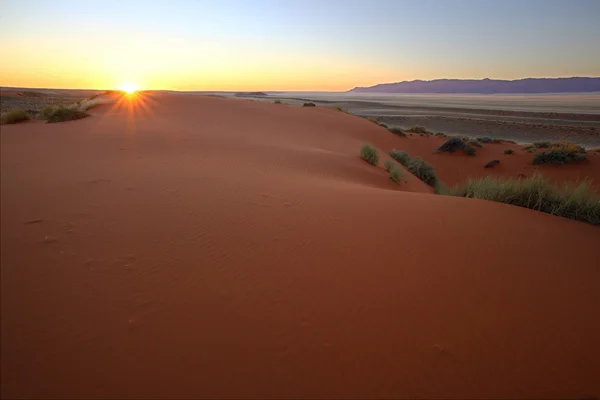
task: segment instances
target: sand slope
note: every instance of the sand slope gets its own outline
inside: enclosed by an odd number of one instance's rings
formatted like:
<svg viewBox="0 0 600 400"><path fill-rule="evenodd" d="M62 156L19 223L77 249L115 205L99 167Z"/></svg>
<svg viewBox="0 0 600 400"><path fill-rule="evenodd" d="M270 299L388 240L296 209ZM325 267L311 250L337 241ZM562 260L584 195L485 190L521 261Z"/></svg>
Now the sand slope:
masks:
<svg viewBox="0 0 600 400"><path fill-rule="evenodd" d="M146 100L145 107L98 106L90 119L47 125L35 122L1 128L1 263L1 382L3 398L44 398L353 397L574 398L600 395L600 324L595 316L600 299L600 269L596 266L600 229L585 224L502 204L432 195L429 188L414 178L402 186L391 183L382 169L373 168L358 158L359 146L368 140L383 148L402 138L381 135L381 128L365 120L330 110L181 95L165 95Z"/></svg>

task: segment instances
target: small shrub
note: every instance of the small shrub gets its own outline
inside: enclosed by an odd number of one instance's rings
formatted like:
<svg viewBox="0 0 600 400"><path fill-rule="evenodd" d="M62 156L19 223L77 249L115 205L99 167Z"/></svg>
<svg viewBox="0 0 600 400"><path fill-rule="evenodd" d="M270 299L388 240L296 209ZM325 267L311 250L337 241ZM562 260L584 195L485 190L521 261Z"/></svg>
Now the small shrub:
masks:
<svg viewBox="0 0 600 400"><path fill-rule="evenodd" d="M509 155L514 153L515 152L511 149L505 149L504 151L504 155L505 154Z"/></svg>
<svg viewBox="0 0 600 400"><path fill-rule="evenodd" d="M9 111L5 113L0 116L0 122L4 124L15 124L19 122L26 121L31 119L31 115L24 110L15 110Z"/></svg>
<svg viewBox="0 0 600 400"><path fill-rule="evenodd" d="M41 118L47 120L57 107L58 106L48 105L46 106L45 106L41 113Z"/></svg>
<svg viewBox="0 0 600 400"><path fill-rule="evenodd" d="M413 126L407 131L409 131L414 133L423 134L429 133L425 127L421 126L415 126L417 125Z"/></svg>
<svg viewBox="0 0 600 400"><path fill-rule="evenodd" d="M534 148L536 147L532 144L527 144L529 145L524 145L523 148L524 150L529 151L536 149Z"/></svg>
<svg viewBox="0 0 600 400"><path fill-rule="evenodd" d="M393 161L389 159L385 159L387 160L384 163L384 169L385 167L386 171L390 171L391 169L395 167L395 165Z"/></svg>
<svg viewBox="0 0 600 400"><path fill-rule="evenodd" d="M476 154L476 149L472 147L468 146L464 149L464 150L467 155L470 156L475 156Z"/></svg>
<svg viewBox="0 0 600 400"><path fill-rule="evenodd" d="M284 104L280 101L282 100L276 100L275 99L274 104Z"/></svg>
<svg viewBox="0 0 600 400"><path fill-rule="evenodd" d="M534 165L545 164L549 163L555 165L562 165L567 163L574 162L582 161L586 160L586 154L576 151L571 151L555 149L542 152L535 155L533 162Z"/></svg>
<svg viewBox="0 0 600 400"><path fill-rule="evenodd" d="M388 125L384 123L378 123L379 125L387 129L389 129Z"/></svg>
<svg viewBox="0 0 600 400"><path fill-rule="evenodd" d="M552 145L550 141L540 141L532 143L533 147L538 148L550 148Z"/></svg>
<svg viewBox="0 0 600 400"><path fill-rule="evenodd" d="M493 141L493 139L489 137L481 137L477 139L479 142L486 143L492 143Z"/></svg>
<svg viewBox="0 0 600 400"><path fill-rule="evenodd" d="M473 147L469 146L463 138L456 137L452 137L443 144L438 148L438 152L445 152L454 153L458 150L463 150L467 154L472 156L476 154L476 150Z"/></svg>
<svg viewBox="0 0 600 400"><path fill-rule="evenodd" d="M401 164L405 166L407 166L410 160L410 158L409 153L401 151L393 150L390 152L390 156Z"/></svg>
<svg viewBox="0 0 600 400"><path fill-rule="evenodd" d="M411 173L412 173L427 184L433 187L435 187L437 183L437 178L434 167L420 157L413 157L408 163L407 167Z"/></svg>
<svg viewBox="0 0 600 400"><path fill-rule="evenodd" d="M85 112L80 110L76 107L70 106L57 106L50 112L48 114L46 118L48 123L53 123L81 119L90 115Z"/></svg>
<svg viewBox="0 0 600 400"><path fill-rule="evenodd" d="M364 118L374 123L379 125L378 119L376 117L368 116Z"/></svg>
<svg viewBox="0 0 600 400"><path fill-rule="evenodd" d="M396 165L392 164L392 167L388 170L389 172L389 176L392 181L396 183L400 182L402 177L402 174L400 170Z"/></svg>
<svg viewBox="0 0 600 400"><path fill-rule="evenodd" d="M464 186L453 190L449 193L456 196L482 199L499 202L532 209L555 215L588 223L596 226L600 225L600 197L590 188L590 184L586 181L575 187L567 186L560 188L549 183L547 179L540 175L534 175L534 177L518 179L498 179L489 176L481 179L471 180Z"/></svg>
<svg viewBox="0 0 600 400"><path fill-rule="evenodd" d="M448 136L444 133L442 132L439 132L435 133L435 136L442 137L446 137Z"/></svg>
<svg viewBox="0 0 600 400"><path fill-rule="evenodd" d="M379 161L379 156L377 151L376 148L371 145L367 143L362 146L360 154L362 159L363 159L372 165L377 165Z"/></svg>
<svg viewBox="0 0 600 400"><path fill-rule="evenodd" d="M390 127L392 128L388 128L388 129L391 133L405 137L406 137L406 134L398 127Z"/></svg>
<svg viewBox="0 0 600 400"><path fill-rule="evenodd" d="M316 106L315 103L310 102L309 103L305 103L304 102L303 107L314 107Z"/></svg>
<svg viewBox="0 0 600 400"><path fill-rule="evenodd" d="M496 144L500 144L504 142L504 139L500 138L494 138L492 141L492 143Z"/></svg>
<svg viewBox="0 0 600 400"><path fill-rule="evenodd" d="M469 145L474 146L481 148L483 147L481 143L479 141L475 140L469 140L468 143Z"/></svg>

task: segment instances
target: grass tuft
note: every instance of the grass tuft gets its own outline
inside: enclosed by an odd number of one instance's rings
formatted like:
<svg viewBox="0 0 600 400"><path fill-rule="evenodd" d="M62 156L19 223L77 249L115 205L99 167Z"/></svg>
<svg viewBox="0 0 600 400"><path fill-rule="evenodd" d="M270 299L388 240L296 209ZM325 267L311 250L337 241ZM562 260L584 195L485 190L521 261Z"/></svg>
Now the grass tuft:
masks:
<svg viewBox="0 0 600 400"><path fill-rule="evenodd" d="M389 173L389 177L393 182L398 183L401 181L402 177L402 173L400 169L394 164L393 165L393 162L391 167L388 171Z"/></svg>
<svg viewBox="0 0 600 400"><path fill-rule="evenodd" d="M309 102L308 103L304 103L303 106L304 107L314 107L316 106L315 103Z"/></svg>
<svg viewBox="0 0 600 400"><path fill-rule="evenodd" d="M437 176L435 172L435 168L429 163L424 160L420 157L414 157L409 161L407 166L408 170L420 179L432 187L436 187L438 181Z"/></svg>
<svg viewBox="0 0 600 400"><path fill-rule="evenodd" d="M283 104L281 100L276 100L275 99L274 104Z"/></svg>
<svg viewBox="0 0 600 400"><path fill-rule="evenodd" d="M396 135L400 135L401 136L406 137L406 134L401 128L397 127L392 127L387 129L392 133Z"/></svg>
<svg viewBox="0 0 600 400"><path fill-rule="evenodd" d="M409 132L421 134L427 134L430 132L425 128L426 127L414 125L416 126L413 126L409 129L408 130Z"/></svg>
<svg viewBox="0 0 600 400"><path fill-rule="evenodd" d="M515 152L511 149L505 149L504 151L504 155L505 154L509 155L514 153Z"/></svg>
<svg viewBox="0 0 600 400"><path fill-rule="evenodd" d="M388 172L393 168L396 166L394 162L392 160L388 159L386 159L384 163L384 167Z"/></svg>
<svg viewBox="0 0 600 400"><path fill-rule="evenodd" d="M77 104L67 106L57 106L50 109L44 109L43 116L44 114L47 121L47 123L52 123L68 121L81 119L90 115L85 112L80 110Z"/></svg>
<svg viewBox="0 0 600 400"><path fill-rule="evenodd" d="M550 148L552 145L550 141L536 141L538 142L533 142L532 145L535 148Z"/></svg>
<svg viewBox="0 0 600 400"><path fill-rule="evenodd" d="M3 124L14 124L25 121L29 120L32 118L30 114L24 110L14 110L3 113L0 117L0 122Z"/></svg>
<svg viewBox="0 0 600 400"><path fill-rule="evenodd" d="M368 143L367 143L362 146L360 153L361 158L366 161L370 164L375 166L378 165L379 161L379 156L377 151L375 147Z"/></svg>
<svg viewBox="0 0 600 400"><path fill-rule="evenodd" d="M405 166L407 166L410 160L410 157L408 153L403 151L393 150L392 150L389 155L401 164Z"/></svg>
<svg viewBox="0 0 600 400"><path fill-rule="evenodd" d="M522 179L499 179L490 176L475 180L471 180L465 185L449 192L455 196L466 197L489 200L519 206L600 226L600 197L592 190L588 181L584 181L575 187L571 186L558 187L553 185L543 175L534 175L533 177Z"/></svg>

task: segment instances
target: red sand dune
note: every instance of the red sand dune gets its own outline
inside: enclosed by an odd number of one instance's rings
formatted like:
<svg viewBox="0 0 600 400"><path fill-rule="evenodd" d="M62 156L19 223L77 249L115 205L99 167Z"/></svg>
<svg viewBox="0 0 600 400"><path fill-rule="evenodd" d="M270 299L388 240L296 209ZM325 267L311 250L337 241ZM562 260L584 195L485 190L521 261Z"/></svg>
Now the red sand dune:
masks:
<svg viewBox="0 0 600 400"><path fill-rule="evenodd" d="M573 398L600 396L600 322L596 316L600 302L600 270L597 265L598 227L503 204L429 194L430 189L413 177L408 184L394 185L381 168L373 168L357 157L361 143L370 140L382 148L403 142L370 122L332 110L182 95L147 98L144 107L99 106L90 119L58 124L27 123L1 128L1 264L1 391L4 398L238 398L350 398L380 397L395 398Z"/></svg>

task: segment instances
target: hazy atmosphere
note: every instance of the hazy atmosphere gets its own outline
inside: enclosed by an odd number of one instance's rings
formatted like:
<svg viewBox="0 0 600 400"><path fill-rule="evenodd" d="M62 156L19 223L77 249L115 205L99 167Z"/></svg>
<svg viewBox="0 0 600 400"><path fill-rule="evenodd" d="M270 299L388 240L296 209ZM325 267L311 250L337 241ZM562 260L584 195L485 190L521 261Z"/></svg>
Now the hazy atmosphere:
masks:
<svg viewBox="0 0 600 400"><path fill-rule="evenodd" d="M600 34L600 2L595 0L556 1L552 0L517 1L376 0L372 1L330 0L279 1L271 0L104 1L100 3L75 1L7 0L0 3L0 37L3 61L0 65L0 86L105 89L117 88L124 82L133 82L142 89L203 90L305 90L336 91L394 81L445 78L486 78L513 79L532 77L600 76L600 52L596 51Z"/></svg>

